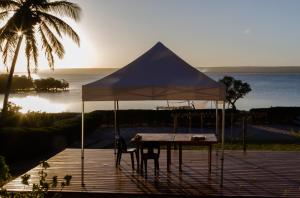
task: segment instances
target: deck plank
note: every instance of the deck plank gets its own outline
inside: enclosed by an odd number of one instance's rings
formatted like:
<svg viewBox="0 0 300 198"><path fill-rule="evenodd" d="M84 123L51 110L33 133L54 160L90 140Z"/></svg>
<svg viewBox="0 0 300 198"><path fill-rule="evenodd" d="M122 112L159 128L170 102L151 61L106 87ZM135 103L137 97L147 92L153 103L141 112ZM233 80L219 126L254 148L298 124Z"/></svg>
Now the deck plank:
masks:
<svg viewBox="0 0 300 198"><path fill-rule="evenodd" d="M120 168L115 168L115 157L112 149L87 149L85 152L85 186L81 187L81 172L80 149L66 149L48 160L50 167L47 171L49 179L56 174L60 180L64 175L68 174L73 176L70 186L66 187L62 192L69 193L88 193L98 195L109 195L109 197L128 195L138 195L139 197L144 195L189 196L250 196L273 197L300 197L300 152L285 152L249 151L245 154L239 151L225 151L224 178L224 185L222 189L220 186L220 160L214 151L212 158L212 173L208 174L207 159L207 151L197 150L183 150L183 172L178 172L178 151L172 151L172 159L171 172L167 172L166 150L161 151L159 176L155 178L153 162L149 161L148 174L147 178L139 174L131 169L131 163L128 155L123 155ZM29 189L23 186L19 177L4 186L9 191L25 191ZM36 167L28 172L32 177L31 182L37 182L38 179L37 174L41 167Z"/></svg>

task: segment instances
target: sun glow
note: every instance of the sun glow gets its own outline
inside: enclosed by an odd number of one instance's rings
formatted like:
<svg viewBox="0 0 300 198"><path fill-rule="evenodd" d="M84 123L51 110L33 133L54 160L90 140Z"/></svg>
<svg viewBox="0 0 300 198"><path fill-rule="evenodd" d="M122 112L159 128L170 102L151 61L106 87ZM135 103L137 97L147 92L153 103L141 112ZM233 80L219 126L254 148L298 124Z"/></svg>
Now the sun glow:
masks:
<svg viewBox="0 0 300 198"><path fill-rule="evenodd" d="M36 96L25 96L27 97L19 98L13 98L12 97L11 102L17 105L22 107L22 108L19 112L26 113L29 111L43 111L51 113L63 112L66 111L66 106L63 104L52 102L50 100Z"/></svg>
<svg viewBox="0 0 300 198"><path fill-rule="evenodd" d="M21 34L23 34L21 30L17 31L17 34L19 37L23 35Z"/></svg>

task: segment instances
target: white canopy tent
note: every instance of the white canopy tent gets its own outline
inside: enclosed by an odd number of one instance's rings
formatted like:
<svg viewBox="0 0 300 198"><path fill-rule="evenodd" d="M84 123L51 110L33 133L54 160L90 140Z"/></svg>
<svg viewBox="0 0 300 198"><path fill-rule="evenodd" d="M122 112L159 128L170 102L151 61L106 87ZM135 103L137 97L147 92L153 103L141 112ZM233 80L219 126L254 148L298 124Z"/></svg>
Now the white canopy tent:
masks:
<svg viewBox="0 0 300 198"><path fill-rule="evenodd" d="M207 100L216 101L216 117L218 116L218 101L223 101L222 122L222 164L223 164L224 154L223 143L224 145L225 89L223 84L218 83L188 64L178 56L162 44L159 42L145 53L128 65L101 79L91 83L82 86L82 143L81 147L82 171L82 186L84 183L84 102L91 101L114 101L115 113L116 111L116 101L158 100ZM116 134L116 113L115 115L115 136ZM223 172L223 165L222 167L221 172ZM216 128L218 128L216 120ZM221 179L221 185L223 180Z"/></svg>

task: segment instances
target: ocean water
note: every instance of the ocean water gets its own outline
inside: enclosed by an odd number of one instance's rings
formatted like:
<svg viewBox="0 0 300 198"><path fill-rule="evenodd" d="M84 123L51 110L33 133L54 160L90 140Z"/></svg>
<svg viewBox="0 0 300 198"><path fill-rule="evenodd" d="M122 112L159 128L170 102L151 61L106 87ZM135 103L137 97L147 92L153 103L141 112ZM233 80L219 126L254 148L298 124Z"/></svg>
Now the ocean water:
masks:
<svg viewBox="0 0 300 198"><path fill-rule="evenodd" d="M252 91L237 102L237 109L248 110L252 108L260 108L280 106L300 106L300 73L221 73L216 72L205 74L216 80L218 80L225 75L232 76L250 84ZM29 93L25 93L11 94L10 101L22 107L21 111L24 112L31 111L54 112L81 112L81 85L103 78L114 70L105 71L97 70L97 72L93 71L89 71L72 73L47 73L36 75L35 78L53 77L59 79L66 79L70 84L70 90L66 92L52 93L37 93L33 92ZM119 103L120 109L154 109L158 106L165 106L167 105L166 101L129 101L131 102L120 101ZM112 100L107 102L85 102L85 108L87 112L95 110L106 110L113 109L113 104ZM198 108L214 108L212 101L194 101L195 106ZM170 106L176 106L187 105L187 101L170 101ZM3 95L0 95L0 101L2 106Z"/></svg>

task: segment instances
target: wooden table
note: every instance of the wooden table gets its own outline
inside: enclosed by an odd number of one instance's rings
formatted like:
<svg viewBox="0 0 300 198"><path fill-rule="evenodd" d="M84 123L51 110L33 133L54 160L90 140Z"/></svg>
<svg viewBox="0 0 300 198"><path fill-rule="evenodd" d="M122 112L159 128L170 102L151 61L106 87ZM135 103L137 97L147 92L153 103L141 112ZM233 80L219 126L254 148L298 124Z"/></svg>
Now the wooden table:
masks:
<svg viewBox="0 0 300 198"><path fill-rule="evenodd" d="M208 146L208 163L209 173L211 173L211 162L212 144L213 144L217 143L217 139L215 135L216 134L197 134L187 133L189 134L183 133L137 133L136 136L130 141L134 142L137 146L138 152L137 150L138 156L137 155L138 161L138 171L139 169L139 151L142 144L146 142L155 142L160 144L161 145L166 145L167 147L167 170L170 171L171 159L171 146L174 145L178 145L179 147L179 171L182 171L182 146L185 145L199 145ZM205 139L199 139L200 135L205 137Z"/></svg>

